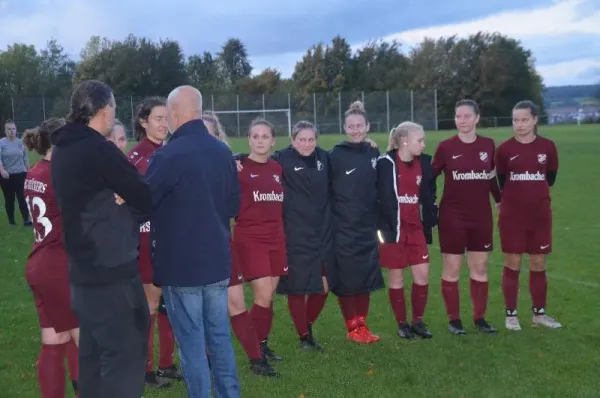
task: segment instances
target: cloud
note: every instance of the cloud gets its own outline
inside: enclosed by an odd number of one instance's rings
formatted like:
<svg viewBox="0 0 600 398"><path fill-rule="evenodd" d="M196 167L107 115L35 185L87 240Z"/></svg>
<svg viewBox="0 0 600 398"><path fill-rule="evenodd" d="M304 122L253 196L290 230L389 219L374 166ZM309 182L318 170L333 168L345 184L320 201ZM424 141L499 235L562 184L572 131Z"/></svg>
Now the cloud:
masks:
<svg viewBox="0 0 600 398"><path fill-rule="evenodd" d="M537 61L537 68L543 77L546 85L581 84L597 83L600 78L586 71L597 66L600 61L600 8L594 0L566 0L533 9L506 11L480 18L453 24L446 24L402 31L378 38L389 41L398 40L407 49L418 44L426 37L435 38L452 36L465 37L480 31L498 32L520 40L526 48L531 49ZM290 76L293 72L296 62L301 59L303 52L280 54L275 57L252 57L257 71L269 66L275 66L280 69L283 75ZM357 49L365 45L366 41L353 43L353 48Z"/></svg>
<svg viewBox="0 0 600 398"><path fill-rule="evenodd" d="M424 38L457 35L463 37L481 30L499 32L521 40L524 46L532 50L547 84L594 82L594 77L584 71L595 66L594 59L600 58L600 8L597 0L459 0L450 2L446 0L408 1L399 6L397 0L377 0L376 4L364 6L364 0L312 0L296 1L258 0L246 2L223 0L209 4L192 0L170 0L168 7L157 7L144 0L106 0L100 3L94 0L0 0L0 48L16 42L22 42L43 48L50 37L55 37L71 56L77 57L91 35L105 36L113 40L122 39L130 33L155 39L170 38L180 42L186 55L206 51L217 52L228 37L239 37L247 45L256 73L268 67L279 69L286 78L292 75L295 65L310 46L319 42L329 42L337 33L347 38L355 49L371 39L399 40L408 48L417 44ZM581 72L575 73L567 69L575 65Z"/></svg>

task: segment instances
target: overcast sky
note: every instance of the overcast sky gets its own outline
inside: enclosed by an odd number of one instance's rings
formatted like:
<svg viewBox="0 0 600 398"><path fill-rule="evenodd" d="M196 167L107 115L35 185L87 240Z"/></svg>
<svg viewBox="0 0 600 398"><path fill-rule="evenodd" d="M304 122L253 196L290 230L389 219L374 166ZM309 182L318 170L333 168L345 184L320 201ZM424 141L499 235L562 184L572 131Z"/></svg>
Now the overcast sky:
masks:
<svg viewBox="0 0 600 398"><path fill-rule="evenodd" d="M481 30L499 32L521 40L535 55L537 67L547 85L586 84L600 82L600 0L318 0L168 0L157 2L142 0L0 0L0 49L17 41L42 47L50 37L56 38L75 59L91 34L122 40L129 33L154 39L169 38L180 41L186 56L204 51L217 52L228 37L238 37L246 44L256 73L267 67L279 69L285 77L290 77L295 65L307 48L320 41L328 42L338 33L356 47L372 39L397 39L408 49L425 38L454 35L465 36Z"/></svg>

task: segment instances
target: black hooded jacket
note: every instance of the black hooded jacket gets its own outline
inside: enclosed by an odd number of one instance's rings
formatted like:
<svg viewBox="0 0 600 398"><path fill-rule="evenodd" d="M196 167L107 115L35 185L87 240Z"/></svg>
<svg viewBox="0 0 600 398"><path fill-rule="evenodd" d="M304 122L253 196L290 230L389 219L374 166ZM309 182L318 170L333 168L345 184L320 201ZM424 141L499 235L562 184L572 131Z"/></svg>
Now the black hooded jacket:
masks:
<svg viewBox="0 0 600 398"><path fill-rule="evenodd" d="M151 210L151 197L149 189L136 169L116 146L91 128L80 124L68 124L53 134L52 141L54 145L51 162L52 181L56 198L62 216L64 241L69 260L70 282L77 285L106 284L133 277L139 273L137 265L140 223ZM115 201L115 192L127 203L120 206Z"/></svg>
<svg viewBox="0 0 600 398"><path fill-rule="evenodd" d="M389 243L398 242L400 238L400 208L398 198L396 171L397 150L393 150L388 152L378 160L377 171L377 186L379 205L379 215L378 232L379 238L382 243ZM438 217L438 209L436 203L436 184L431 165L431 156L422 153L415 161L419 161L421 165L422 175L420 186L419 200L423 230L427 244L432 244L432 228L437 225Z"/></svg>

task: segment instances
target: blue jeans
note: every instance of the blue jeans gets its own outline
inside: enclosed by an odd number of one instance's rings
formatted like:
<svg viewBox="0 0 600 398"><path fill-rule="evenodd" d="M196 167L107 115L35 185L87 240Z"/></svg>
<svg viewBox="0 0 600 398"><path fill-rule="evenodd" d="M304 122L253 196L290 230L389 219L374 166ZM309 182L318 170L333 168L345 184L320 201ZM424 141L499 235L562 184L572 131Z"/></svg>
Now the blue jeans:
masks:
<svg viewBox="0 0 600 398"><path fill-rule="evenodd" d="M179 287L163 286L163 295L168 315L179 350L181 367L189 398L200 398L211 397L211 370L208 365L207 352L209 352L214 383L215 398L240 398L240 389L234 353L231 338L228 308L228 291L229 279L209 285L194 287Z"/></svg>

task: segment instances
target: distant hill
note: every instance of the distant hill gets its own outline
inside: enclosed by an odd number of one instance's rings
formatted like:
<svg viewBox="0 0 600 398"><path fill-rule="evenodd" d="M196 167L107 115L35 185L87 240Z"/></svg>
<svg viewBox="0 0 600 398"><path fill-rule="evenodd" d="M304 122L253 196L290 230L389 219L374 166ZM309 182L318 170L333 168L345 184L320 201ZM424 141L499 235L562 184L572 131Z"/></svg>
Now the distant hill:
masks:
<svg viewBox="0 0 600 398"><path fill-rule="evenodd" d="M546 110L554 109L579 108L600 108L600 101L598 97L600 96L600 85L575 85L571 86L565 86L547 87L544 93L544 99Z"/></svg>

